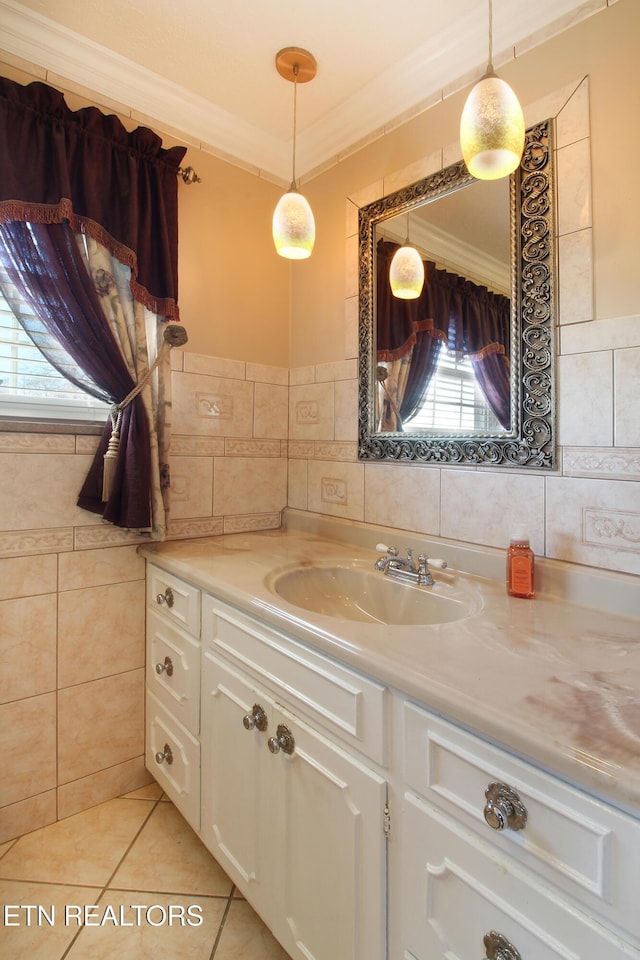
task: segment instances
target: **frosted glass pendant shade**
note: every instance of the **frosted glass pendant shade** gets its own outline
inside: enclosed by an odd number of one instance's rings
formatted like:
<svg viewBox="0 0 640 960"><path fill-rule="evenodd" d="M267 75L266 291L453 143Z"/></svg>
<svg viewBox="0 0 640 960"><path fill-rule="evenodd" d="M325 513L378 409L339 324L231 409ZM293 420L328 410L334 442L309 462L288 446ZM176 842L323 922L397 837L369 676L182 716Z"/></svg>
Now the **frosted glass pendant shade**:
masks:
<svg viewBox="0 0 640 960"><path fill-rule="evenodd" d="M518 99L510 86L494 74L488 73L471 90L462 113L460 125L460 140L464 161L471 175L482 180L498 179L512 173L519 166L524 146L525 129L523 113Z"/></svg>
<svg viewBox="0 0 640 960"><path fill-rule="evenodd" d="M306 198L294 188L281 197L274 211L272 225L273 239L277 253L284 258L296 260L308 258L312 252L315 240L315 222L312 210Z"/></svg>
<svg viewBox="0 0 640 960"><path fill-rule="evenodd" d="M395 297L402 299L415 299L419 297L422 291L424 283L424 264L416 248L412 246L404 245L397 250L392 259L389 270L389 279L392 292Z"/></svg>

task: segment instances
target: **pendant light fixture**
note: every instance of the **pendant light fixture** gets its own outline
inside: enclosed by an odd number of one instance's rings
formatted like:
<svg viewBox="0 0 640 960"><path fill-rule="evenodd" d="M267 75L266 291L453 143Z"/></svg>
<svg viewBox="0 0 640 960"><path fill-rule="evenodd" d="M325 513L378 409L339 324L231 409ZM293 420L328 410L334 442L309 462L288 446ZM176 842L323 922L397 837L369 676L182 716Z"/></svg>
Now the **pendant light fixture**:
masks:
<svg viewBox="0 0 640 960"><path fill-rule="evenodd" d="M424 283L424 263L418 251L409 241L409 214L407 214L407 233L404 244L396 251L392 259L389 270L389 280L393 296L402 299L417 299L421 294Z"/></svg>
<svg viewBox="0 0 640 960"><path fill-rule="evenodd" d="M525 133L523 113L517 96L509 85L495 74L493 66L493 21L492 0L489 0L489 55L486 73L470 92L462 113L460 127L460 140L464 161L472 176L484 180L492 180L507 176L517 168L521 160Z"/></svg>
<svg viewBox="0 0 640 960"><path fill-rule="evenodd" d="M296 138L297 84L311 81L316 75L317 65L314 57L308 51L295 47L287 47L278 52L275 59L276 69L280 75L294 84L293 130L292 180L289 191L280 198L273 215L272 230L274 243L278 254L284 258L296 260L308 258L311 254L315 240L315 223L313 213L307 199L297 190L295 170Z"/></svg>

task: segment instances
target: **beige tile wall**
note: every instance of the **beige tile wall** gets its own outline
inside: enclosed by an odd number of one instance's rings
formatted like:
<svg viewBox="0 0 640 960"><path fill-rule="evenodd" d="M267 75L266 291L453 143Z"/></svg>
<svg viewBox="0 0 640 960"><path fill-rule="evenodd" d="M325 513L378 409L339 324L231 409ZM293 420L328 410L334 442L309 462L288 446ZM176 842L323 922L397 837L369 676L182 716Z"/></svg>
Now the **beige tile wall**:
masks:
<svg viewBox="0 0 640 960"><path fill-rule="evenodd" d="M505 546L515 527L526 525L536 554L640 575L640 316L593 320L593 257L588 78L553 94L525 110L528 125L556 116L559 328L557 358L557 397L559 468L554 473L507 469L462 468L393 463L358 463L355 425L357 421L356 360L291 370L289 474L289 504L302 509L495 547ZM459 159L459 146L455 145L436 152L347 198L346 204L345 285L345 356L357 358L358 290L358 208Z"/></svg>
<svg viewBox="0 0 640 960"><path fill-rule="evenodd" d="M98 439L88 436L0 432L0 730L0 753L4 762L0 783L0 843L149 782L144 766L144 562L136 553L140 537L97 522L95 516L75 507L75 500ZM180 538L278 526L287 491L288 370L216 359L176 351L173 361L174 427L171 461L173 498L169 528L171 538Z"/></svg>

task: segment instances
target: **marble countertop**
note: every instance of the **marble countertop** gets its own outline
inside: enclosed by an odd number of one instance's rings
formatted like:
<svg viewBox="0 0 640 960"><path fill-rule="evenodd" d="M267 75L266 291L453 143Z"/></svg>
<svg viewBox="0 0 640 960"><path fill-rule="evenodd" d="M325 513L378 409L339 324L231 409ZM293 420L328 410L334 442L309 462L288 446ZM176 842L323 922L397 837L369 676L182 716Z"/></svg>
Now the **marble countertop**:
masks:
<svg viewBox="0 0 640 960"><path fill-rule="evenodd" d="M142 546L141 553L167 570L336 659L351 666L466 727L636 815L640 815L640 620L541 596L533 600L509 598L502 582L449 570L435 573L436 579L460 585L473 596L475 613L455 622L423 626L393 626L340 619L303 610L272 594L266 583L275 568L307 563L369 561L372 568L378 554L373 547L333 540L301 530L275 530Z"/></svg>

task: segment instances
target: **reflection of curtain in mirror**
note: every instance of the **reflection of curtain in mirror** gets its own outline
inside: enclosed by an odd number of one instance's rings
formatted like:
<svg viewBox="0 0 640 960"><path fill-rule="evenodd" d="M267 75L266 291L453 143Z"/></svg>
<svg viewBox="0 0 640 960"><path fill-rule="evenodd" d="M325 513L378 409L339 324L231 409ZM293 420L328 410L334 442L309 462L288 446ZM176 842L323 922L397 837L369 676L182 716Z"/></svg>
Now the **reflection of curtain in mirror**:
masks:
<svg viewBox="0 0 640 960"><path fill-rule="evenodd" d="M398 245L381 239L377 246L377 290L376 325L377 362L402 356L412 348L411 367L400 409L404 423L420 408L437 364L441 340L449 351L458 357L467 356L471 360L477 382L492 411L505 429L510 428L510 378L509 367L511 310L509 299L465 278L425 262L425 283L421 296L413 301L400 301L391 294L388 278L389 263Z"/></svg>
<svg viewBox="0 0 640 960"><path fill-rule="evenodd" d="M389 265L399 245L382 239L377 246L376 365L384 364L387 371L387 378L376 377L378 388L378 429L382 431L401 431L404 423L414 415L421 405L436 367L441 344L446 338L445 330L436 330L428 311L428 301L424 294L416 300L404 300L393 297L389 283Z"/></svg>

